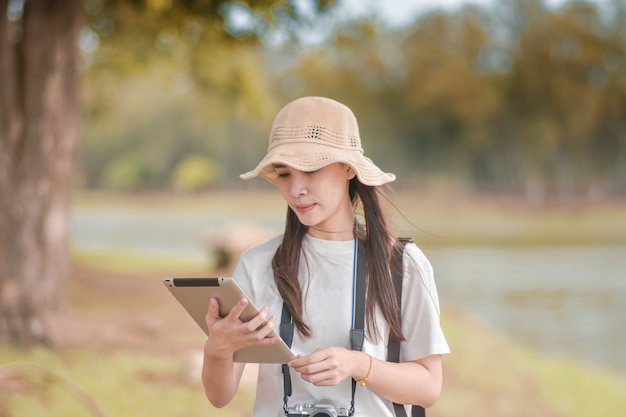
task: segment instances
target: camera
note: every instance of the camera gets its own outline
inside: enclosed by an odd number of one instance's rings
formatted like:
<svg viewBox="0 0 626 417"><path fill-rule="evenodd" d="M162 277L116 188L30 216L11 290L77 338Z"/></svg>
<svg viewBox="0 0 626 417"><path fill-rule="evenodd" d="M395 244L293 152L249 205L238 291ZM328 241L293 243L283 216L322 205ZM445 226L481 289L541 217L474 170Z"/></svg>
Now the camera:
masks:
<svg viewBox="0 0 626 417"><path fill-rule="evenodd" d="M332 417L349 416L347 408L336 408L327 401L323 400L316 404L309 404L307 403L297 404L287 410L287 416L290 417L302 416L317 417Z"/></svg>

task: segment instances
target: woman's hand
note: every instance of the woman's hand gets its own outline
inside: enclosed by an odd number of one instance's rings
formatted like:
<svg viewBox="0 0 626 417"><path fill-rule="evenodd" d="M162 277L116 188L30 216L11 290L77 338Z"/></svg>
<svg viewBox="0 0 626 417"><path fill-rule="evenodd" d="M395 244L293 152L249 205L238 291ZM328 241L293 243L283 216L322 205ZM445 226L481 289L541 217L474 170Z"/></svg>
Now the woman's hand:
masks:
<svg viewBox="0 0 626 417"><path fill-rule="evenodd" d="M204 345L204 356L202 376L206 396L215 407L223 407L231 401L237 391L243 372L245 364L233 362L234 352L247 346L269 344L281 342L279 336L267 337L272 332L275 319L274 315L267 320L268 308L264 307L254 318L247 322L242 321L240 317L248 302L245 298L241 299L225 318L219 316L219 302L212 297L205 319L210 334Z"/></svg>
<svg viewBox="0 0 626 417"><path fill-rule="evenodd" d="M431 355L418 360L398 363L378 360L372 357L372 363L366 353L339 347L327 347L318 349L309 355L299 356L288 363L289 367L300 373L303 380L318 386L328 386L335 385L350 377L358 381L367 377L366 382L368 389L394 402L401 404L417 404L426 407L430 407L435 404L441 393L442 380L441 355Z"/></svg>
<svg viewBox="0 0 626 417"><path fill-rule="evenodd" d="M326 347L317 349L311 354L304 356L299 355L288 363L289 367L300 373L302 379L315 385L320 386L331 386L336 385L346 379L354 377L360 378L365 376L369 362L368 356L360 351L355 351L340 347ZM365 366L365 371L360 370Z"/></svg>
<svg viewBox="0 0 626 417"><path fill-rule="evenodd" d="M270 337L276 318L272 316L268 318L268 306L263 307L259 313L249 321L245 322L241 320L240 316L248 303L247 299L243 298L236 304L226 317L220 317L219 312L219 302L215 297L210 300L209 308L205 319L209 332L209 337L205 345L205 355L215 357L220 357L224 358L231 357L234 352L242 348L253 345L263 345L272 344L280 342L280 337L276 336Z"/></svg>

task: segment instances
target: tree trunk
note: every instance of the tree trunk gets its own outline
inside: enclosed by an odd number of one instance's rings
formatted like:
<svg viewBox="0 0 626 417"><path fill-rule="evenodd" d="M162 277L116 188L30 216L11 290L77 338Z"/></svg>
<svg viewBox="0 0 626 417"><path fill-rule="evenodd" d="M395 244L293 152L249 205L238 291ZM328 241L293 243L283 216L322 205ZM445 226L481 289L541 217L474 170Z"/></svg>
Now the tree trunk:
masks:
<svg viewBox="0 0 626 417"><path fill-rule="evenodd" d="M44 343L49 340L45 323L46 313L64 305L66 296L66 281L69 270L68 241L72 180L78 145L81 116L79 98L79 56L77 42L84 20L82 0L27 0L21 18L12 22L7 19L6 11L9 0L0 0L0 342L21 345Z"/></svg>

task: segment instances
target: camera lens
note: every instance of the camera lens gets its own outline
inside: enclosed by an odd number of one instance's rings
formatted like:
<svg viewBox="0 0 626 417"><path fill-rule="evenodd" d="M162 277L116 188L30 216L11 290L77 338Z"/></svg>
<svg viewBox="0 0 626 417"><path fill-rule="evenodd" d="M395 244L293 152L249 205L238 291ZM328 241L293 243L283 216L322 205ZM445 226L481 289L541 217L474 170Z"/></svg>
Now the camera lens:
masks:
<svg viewBox="0 0 626 417"><path fill-rule="evenodd" d="M319 411L312 414L311 413L311 417L335 417L336 415L337 414L332 414L326 411Z"/></svg>

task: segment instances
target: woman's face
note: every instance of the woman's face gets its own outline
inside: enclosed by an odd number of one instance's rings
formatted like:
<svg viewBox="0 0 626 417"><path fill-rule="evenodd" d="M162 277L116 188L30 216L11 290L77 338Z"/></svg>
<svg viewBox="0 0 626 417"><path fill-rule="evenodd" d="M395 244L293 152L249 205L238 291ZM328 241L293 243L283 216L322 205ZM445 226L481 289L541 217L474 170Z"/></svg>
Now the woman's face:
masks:
<svg viewBox="0 0 626 417"><path fill-rule="evenodd" d="M332 240L349 240L353 238L354 216L349 195L349 180L355 176L354 172L347 164L335 163L313 172L303 172L287 166L275 164L274 168L277 176L276 183L282 196L298 217L301 223L309 227L308 233L315 237Z"/></svg>

